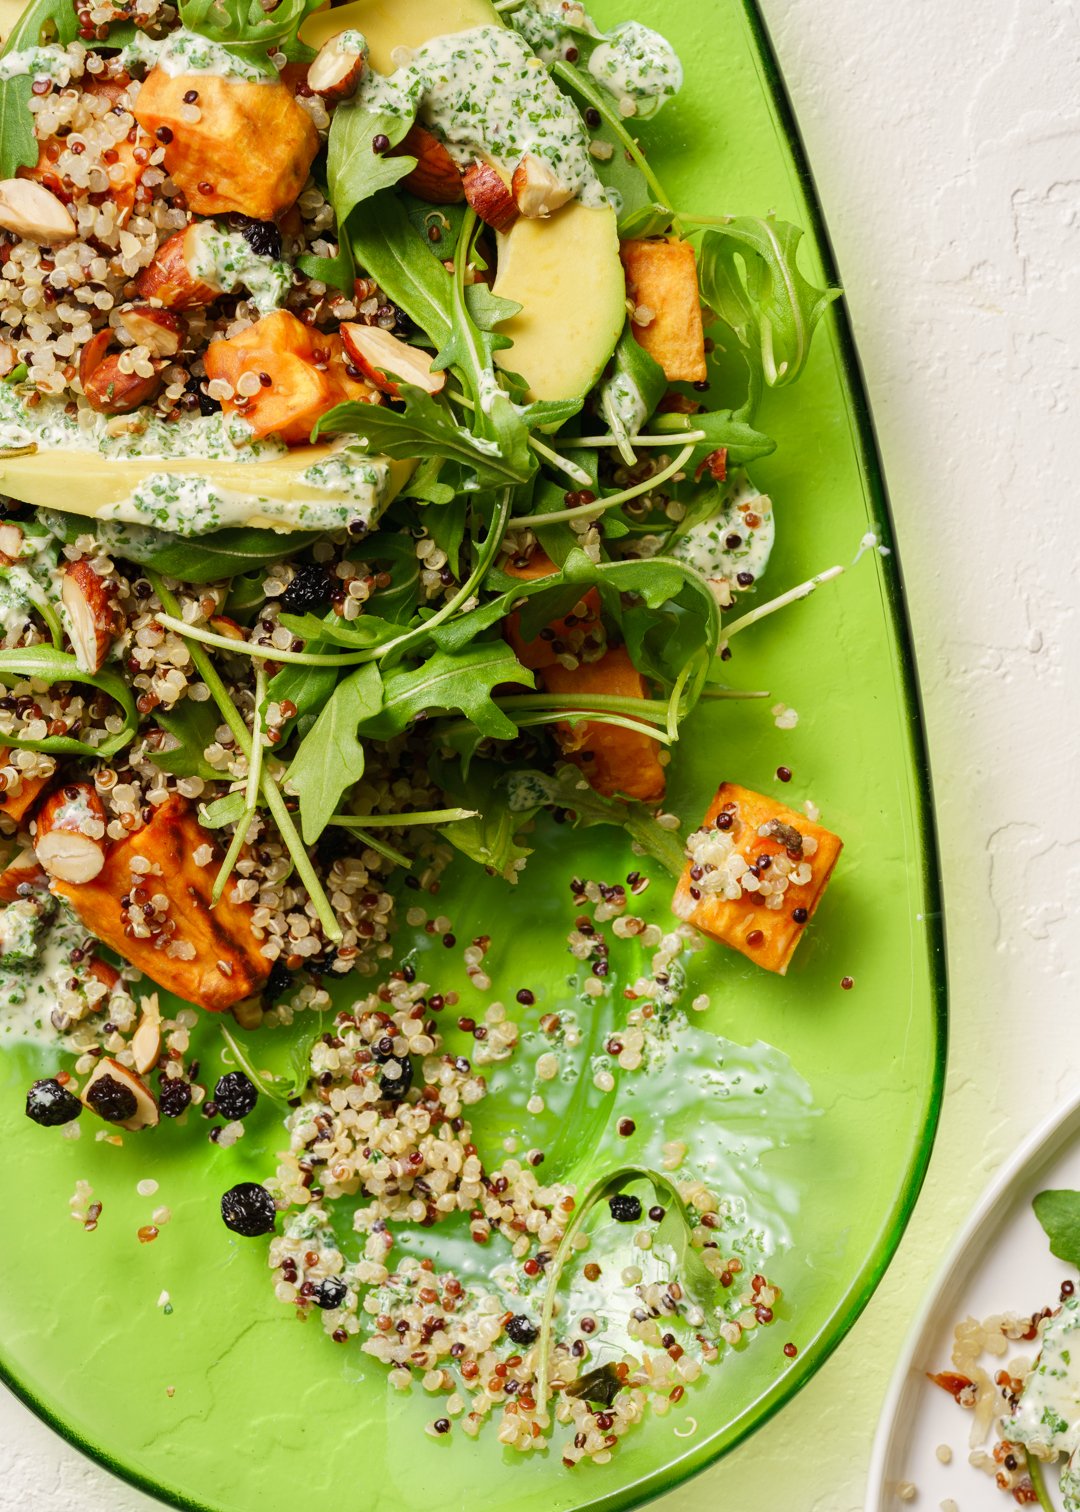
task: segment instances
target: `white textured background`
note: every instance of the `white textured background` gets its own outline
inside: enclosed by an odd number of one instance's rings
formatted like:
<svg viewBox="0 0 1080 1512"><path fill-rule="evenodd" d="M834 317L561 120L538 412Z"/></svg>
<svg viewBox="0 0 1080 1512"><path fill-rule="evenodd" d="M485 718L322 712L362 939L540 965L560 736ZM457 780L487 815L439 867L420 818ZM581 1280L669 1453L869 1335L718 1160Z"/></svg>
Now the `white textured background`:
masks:
<svg viewBox="0 0 1080 1512"><path fill-rule="evenodd" d="M724 1503L733 1512L861 1512L871 1439L893 1359L948 1240L997 1163L1080 1075L1080 621L1074 604L1080 588L1080 9L1075 0L763 0L834 238L880 435L909 593L927 713L945 872L953 1021L948 1100L928 1185L897 1261L851 1338L798 1400L739 1452L660 1505L668 1512ZM107 1476L50 1433L0 1388L0 1512L147 1512L156 1504Z"/></svg>

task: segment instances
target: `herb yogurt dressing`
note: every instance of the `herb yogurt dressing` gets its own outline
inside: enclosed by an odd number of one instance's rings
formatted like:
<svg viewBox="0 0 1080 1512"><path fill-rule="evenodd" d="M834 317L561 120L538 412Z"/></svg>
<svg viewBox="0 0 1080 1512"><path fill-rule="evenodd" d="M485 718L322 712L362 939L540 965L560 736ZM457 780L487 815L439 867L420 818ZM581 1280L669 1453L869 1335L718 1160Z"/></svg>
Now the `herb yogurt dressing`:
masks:
<svg viewBox="0 0 1080 1512"><path fill-rule="evenodd" d="M579 114L520 35L503 27L486 26L432 40L412 53L402 49L402 64L389 78L369 73L357 96L360 107L410 120L414 114L438 136L459 165L467 168L479 159L489 159L510 175L527 154L539 158L549 166L561 183L586 205L597 209L607 204L606 194L593 168L586 130Z"/></svg>
<svg viewBox="0 0 1080 1512"><path fill-rule="evenodd" d="M192 276L227 294L246 289L259 312L264 315L282 306L292 285L292 269L284 263L256 253L243 233L227 231L212 221L200 222L190 240L188 263Z"/></svg>
<svg viewBox="0 0 1080 1512"><path fill-rule="evenodd" d="M184 27L180 27L160 39L151 38L141 32L117 51L117 63L124 68L152 69L156 65L173 77L191 74L209 74L251 82L275 82L279 75L269 60L262 64L237 55L226 48ZM0 81L26 75L51 79L61 87L66 87L72 77L81 77L87 48L82 44L75 41L66 47L55 44L31 47L11 52L0 58Z"/></svg>
<svg viewBox="0 0 1080 1512"><path fill-rule="evenodd" d="M43 912L41 899L19 900L0 911L0 1044L14 1042L55 1045L58 1031L49 1019L72 975L71 952L84 943L87 933L71 911L62 905L49 926L47 920L48 908Z"/></svg>
<svg viewBox="0 0 1080 1512"><path fill-rule="evenodd" d="M766 571L775 539L775 522L771 500L753 487L745 473L737 472L733 476L720 510L710 518L693 524L673 545L671 555L697 569L706 579L723 579L734 586L740 574L750 574L755 583Z"/></svg>
<svg viewBox="0 0 1080 1512"><path fill-rule="evenodd" d="M1064 1454L1070 1458L1061 1480L1065 1512L1080 1512L1080 1466L1076 1462L1080 1439L1080 1297L1065 1298L1060 1312L1045 1324L1038 1361L1026 1380L1015 1415L1003 1426L1007 1437L1021 1442L1040 1457Z"/></svg>
<svg viewBox="0 0 1080 1512"><path fill-rule="evenodd" d="M683 70L678 56L667 39L638 21L621 22L608 33L601 32L580 4L565 3L561 0L530 0L510 16L510 24L521 34L537 54L548 64L567 59L567 48L575 48L579 54L588 53L588 71L597 82L618 101L632 100L635 107L633 114L645 119L657 113L664 103L678 93L683 83Z"/></svg>

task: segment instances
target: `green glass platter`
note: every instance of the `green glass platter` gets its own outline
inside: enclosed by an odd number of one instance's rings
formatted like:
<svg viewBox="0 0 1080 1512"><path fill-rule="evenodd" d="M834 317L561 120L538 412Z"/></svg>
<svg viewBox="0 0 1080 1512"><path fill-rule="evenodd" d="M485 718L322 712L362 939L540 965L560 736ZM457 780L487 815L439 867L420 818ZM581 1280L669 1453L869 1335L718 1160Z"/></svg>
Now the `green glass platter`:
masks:
<svg viewBox="0 0 1080 1512"><path fill-rule="evenodd" d="M712 1007L694 1023L746 1046L761 1040L782 1050L811 1088L816 1114L805 1133L752 1167L743 1102L694 1095L649 1106L648 1089L625 1082L617 1097L649 1140L684 1126L784 1199L789 1239L768 1262L785 1295L778 1320L690 1388L679 1410L634 1429L608 1465L566 1469L554 1448L525 1459L501 1448L492 1425L477 1439L426 1436L437 1398L390 1390L384 1372L357 1350L326 1340L317 1317L301 1325L273 1298L263 1241L236 1240L219 1222L218 1194L237 1181L269 1175L284 1132L265 1099L234 1149L212 1146L202 1117L113 1145L96 1140L90 1118L74 1143L26 1121L21 1104L28 1081L56 1068L44 1051L20 1048L0 1054L0 1130L7 1153L0 1179L0 1375L47 1423L114 1472L174 1506L209 1512L284 1512L325 1499L374 1512L446 1512L476 1505L525 1512L629 1508L673 1487L732 1448L794 1396L853 1325L895 1252L928 1162L941 1098L946 1032L943 942L928 775L901 580L863 387L842 304L828 313L799 387L768 399L758 423L780 443L754 477L774 498L780 534L763 597L837 562L850 568L840 580L739 638L728 680L772 695L758 702L712 703L692 719L673 763L669 807L693 822L724 778L776 796L796 808L811 798L847 845L828 894L785 979L769 976L717 946L696 958L691 991L708 991ZM632 14L670 36L688 65L685 92L646 133L655 167L686 213L776 214L806 227L805 269L821 281L836 278L819 207L762 19L742 0L636 0ZM489 934L490 1001L529 986L538 1003L518 1014L525 1029L575 997L565 939L575 913L566 884L571 874L620 881L635 862L616 837L548 825L518 889L459 864L437 900L461 941ZM546 1125L530 1128L512 1079L476 1120L481 1154L512 1131L526 1144L546 1140L551 1176L571 1176L582 1152L610 1149L611 1099L552 1100ZM421 936L416 967L424 979L469 992L460 952ZM70 1219L67 1200L83 1178L104 1206L95 1232ZM207 1080L221 1057L216 1024L196 1030ZM156 1241L141 1244L136 1233L160 1204L172 1210ZM281 1063L286 1047L247 1037L256 1064ZM624 0L594 0L596 19L607 25L627 15ZM771 709L781 701L799 712L797 728L777 729ZM668 884L660 877L648 895L655 918L663 917ZM869 530L890 550L853 563ZM152 1176L159 1190L140 1197L136 1184ZM397 949L417 944L403 927Z"/></svg>

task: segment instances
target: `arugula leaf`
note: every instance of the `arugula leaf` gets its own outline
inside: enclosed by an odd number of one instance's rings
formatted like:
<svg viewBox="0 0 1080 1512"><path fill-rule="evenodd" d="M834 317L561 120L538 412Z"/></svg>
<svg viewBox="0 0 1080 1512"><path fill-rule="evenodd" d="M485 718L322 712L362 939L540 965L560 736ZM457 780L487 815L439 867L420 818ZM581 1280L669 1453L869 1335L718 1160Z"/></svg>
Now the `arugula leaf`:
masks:
<svg viewBox="0 0 1080 1512"><path fill-rule="evenodd" d="M329 195L339 226L344 226L355 206L397 183L416 167L416 157L374 151L375 137L384 136L392 147L398 146L410 130L413 118L397 111L368 109L356 96L337 105L332 117L327 150L327 176Z"/></svg>
<svg viewBox="0 0 1080 1512"><path fill-rule="evenodd" d="M255 64L264 64L272 76L275 72L267 57L268 51L280 44L295 43L298 32L306 17L319 7L321 0L281 0L270 12L257 0L180 0L179 13L184 25ZM313 55L310 49L303 48L303 55L310 59Z"/></svg>
<svg viewBox="0 0 1080 1512"><path fill-rule="evenodd" d="M94 520L94 534L109 553L182 581L197 584L219 581L290 558L320 539L320 532L283 532L243 527L231 528L211 533L197 540L149 527L126 525ZM87 531L86 517L49 510L40 512L51 533L69 544Z"/></svg>
<svg viewBox="0 0 1080 1512"><path fill-rule="evenodd" d="M402 497L410 498L422 503L429 503L442 506L450 504L458 494L459 490L449 483L438 481L445 464L443 459L429 458L417 467L402 493Z"/></svg>
<svg viewBox="0 0 1080 1512"><path fill-rule="evenodd" d="M149 751L150 759L162 770L179 777L199 777L206 781L219 781L223 773L209 764L203 753L214 741L220 715L212 701L196 702L187 697L169 711L159 708L154 711L155 723L180 743L174 748L166 751Z"/></svg>
<svg viewBox="0 0 1080 1512"><path fill-rule="evenodd" d="M4 746L49 753L107 759L115 755L132 741L138 728L139 717L132 688L122 677L104 668L94 674L80 668L74 656L50 646L40 645L0 650L0 683L28 679L39 680L51 686L60 683L72 683L97 688L118 703L125 717L122 728L99 743L93 744L69 735L46 736L41 739L28 739L13 733L3 735Z"/></svg>
<svg viewBox="0 0 1080 1512"><path fill-rule="evenodd" d="M654 417L653 426L657 432L671 435L676 442L680 433L699 430L705 432L706 438L696 450L688 466L690 472L706 456L719 449L727 450L729 464L742 466L771 454L776 450L776 443L772 438L757 430L744 418L742 413L727 409L697 413L689 416L680 414L664 414Z"/></svg>
<svg viewBox="0 0 1080 1512"><path fill-rule="evenodd" d="M493 690L505 682L532 689L535 685L534 674L520 664L508 646L501 642L480 645L453 656L439 651L417 668L396 670L385 678L383 709L361 723L360 733L376 739L387 739L404 731L417 716L429 717L436 711L459 711L485 735L498 739L513 739L518 728L493 700Z"/></svg>
<svg viewBox="0 0 1080 1512"><path fill-rule="evenodd" d="M646 239L667 234L676 215L670 208L655 202L649 202L622 216L619 221L618 229L620 240Z"/></svg>
<svg viewBox="0 0 1080 1512"><path fill-rule="evenodd" d="M636 339L628 326L623 332L615 351L614 369L598 390L601 410L626 461L631 465L637 459L629 443L630 436L639 433L666 393L668 384L664 371Z"/></svg>
<svg viewBox="0 0 1080 1512"><path fill-rule="evenodd" d="M473 766L467 773L436 755L428 762L429 772L440 788L462 808L476 810L474 817L441 827L439 833L462 853L485 868L490 874L499 876L512 885L516 885L525 860L532 854L532 848L519 843L518 837L523 827L533 816L529 811L511 810L504 794L497 789L496 782L502 774L498 768L489 763Z"/></svg>
<svg viewBox="0 0 1080 1512"><path fill-rule="evenodd" d="M29 108L33 79L29 73L0 80L0 180L14 177L19 167L36 165L40 148L34 132L34 118ZM14 24L3 49L4 55L46 43L69 44L78 34L78 20L70 0L33 0Z"/></svg>
<svg viewBox="0 0 1080 1512"><path fill-rule="evenodd" d="M452 279L438 257L432 255L429 243L415 227L400 196L391 191L385 191L359 204L350 217L347 230L356 261L377 282L389 299L409 316L438 347L449 340L451 332Z"/></svg>
<svg viewBox="0 0 1080 1512"><path fill-rule="evenodd" d="M465 532L469 501L466 496L460 495L442 506L426 510L423 522L439 548L446 554L450 568L456 577L460 572L460 555Z"/></svg>
<svg viewBox="0 0 1080 1512"><path fill-rule="evenodd" d="M320 281L343 292L349 297L353 297L356 271L349 240L347 234L341 234L337 255L333 259L307 254L297 257L296 266L310 278Z"/></svg>
<svg viewBox="0 0 1080 1512"><path fill-rule="evenodd" d="M347 403L335 407L317 420L312 439L328 431L357 434L369 449L395 458L436 457L465 464L476 488L524 482L532 472L531 456L526 445L524 460L517 451L506 457L495 442L485 442L457 424L448 410L419 388L403 383L400 391L406 407L403 414L388 407Z"/></svg>
<svg viewBox="0 0 1080 1512"><path fill-rule="evenodd" d="M241 788L199 807L199 823L206 829L217 829L239 822L247 811L247 799L245 790Z"/></svg>
<svg viewBox="0 0 1080 1512"><path fill-rule="evenodd" d="M306 845L314 844L336 810L343 793L363 776L365 765L364 747L357 737L358 727L373 716L383 703L383 686L378 667L369 662L341 681L300 746L286 775L286 783L299 798L302 836Z"/></svg>
<svg viewBox="0 0 1080 1512"><path fill-rule="evenodd" d="M683 845L677 835L659 826L651 809L643 803L605 797L591 788L577 767L567 763L558 763L553 774L531 769L521 769L509 773L505 779L510 809L515 812L535 811L537 806L548 806L564 810L571 814L575 827L589 827L600 824L624 828L632 840L657 860L675 877L680 876L685 864Z"/></svg>
<svg viewBox="0 0 1080 1512"><path fill-rule="evenodd" d="M1058 1258L1080 1267L1080 1192L1068 1190L1047 1190L1038 1194L1033 1201L1034 1214L1049 1238L1051 1253Z"/></svg>
<svg viewBox="0 0 1080 1512"><path fill-rule="evenodd" d="M806 279L797 267L797 252L803 233L799 227L770 216L762 219L748 217L732 218L703 237L699 265L702 298L731 329L750 362L770 387L786 386L797 379L805 366L815 328L831 302L840 297L840 289L820 289Z"/></svg>
<svg viewBox="0 0 1080 1512"><path fill-rule="evenodd" d="M280 616L281 624L309 643L309 649L314 650L316 641L326 643L325 650L336 645L353 650L374 648L401 632L402 626L388 622L374 615L364 614L355 620L349 621L331 612L323 620L312 614L296 615L285 613ZM304 673L312 669L303 667Z"/></svg>

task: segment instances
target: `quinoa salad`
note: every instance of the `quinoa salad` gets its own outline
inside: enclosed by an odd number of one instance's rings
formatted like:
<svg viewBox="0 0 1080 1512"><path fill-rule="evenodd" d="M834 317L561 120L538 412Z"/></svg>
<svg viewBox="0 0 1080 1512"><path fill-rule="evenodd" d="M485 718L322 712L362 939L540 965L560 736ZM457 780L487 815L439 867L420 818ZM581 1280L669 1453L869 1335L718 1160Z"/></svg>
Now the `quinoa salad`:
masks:
<svg viewBox="0 0 1080 1512"><path fill-rule="evenodd" d="M282 1311L323 1323L310 1347L354 1349L385 1368L388 1390L429 1394L431 1436L491 1434L504 1448L603 1463L645 1418L691 1409L695 1382L771 1331L787 1362L800 1353L768 1262L785 1243L787 1205L754 1174L772 1150L805 1134L812 1094L779 1049L735 1044L700 1027L711 996L687 987L703 951L718 989L734 965L785 974L843 850L810 801L797 811L719 771L685 814L666 802L686 721L708 700L739 720L760 691L738 684L737 638L840 574L836 566L762 596L776 529L773 501L752 479L776 443L757 423L763 396L797 382L835 289L817 288L797 267L800 229L774 218L681 212L649 160L651 118L678 100L684 67L666 39L632 18L604 30L572 0L359 0L319 10L312 0L31 0L0 53L0 1047L33 1046L43 1069L24 1095L33 1139L103 1140L152 1162L154 1141L187 1130L189 1158L239 1145L255 1118L274 1126L266 1169L220 1193L221 1245L261 1243ZM493 959L530 921L517 903L528 868L544 868L561 954L531 980ZM499 888L498 918L460 923L439 896L468 872ZM756 1127L732 1155L695 1113L713 1108ZM108 1197L80 1179L70 1212L89 1233L107 1219ZM160 1204L138 1238L151 1244L172 1215ZM776 703L775 725L792 729L798 712Z"/></svg>

